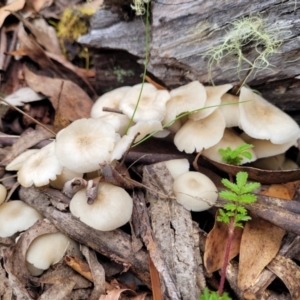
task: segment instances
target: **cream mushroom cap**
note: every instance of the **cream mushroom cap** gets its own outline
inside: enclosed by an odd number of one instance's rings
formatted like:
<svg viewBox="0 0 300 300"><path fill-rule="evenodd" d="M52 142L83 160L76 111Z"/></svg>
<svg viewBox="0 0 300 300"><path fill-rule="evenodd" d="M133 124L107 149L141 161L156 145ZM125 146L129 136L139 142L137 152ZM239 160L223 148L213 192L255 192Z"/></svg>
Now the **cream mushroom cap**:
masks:
<svg viewBox="0 0 300 300"><path fill-rule="evenodd" d="M60 232L47 234L42 235L33 240L28 249L26 254L26 258L27 266L32 275L36 276L41 275L43 271L48 269L52 265L60 261L64 254L69 244L71 244L75 249L75 251L79 253L78 244L68 237Z"/></svg>
<svg viewBox="0 0 300 300"><path fill-rule="evenodd" d="M2 184L0 184L0 206L5 200L7 195L7 191L6 187Z"/></svg>
<svg viewBox="0 0 300 300"><path fill-rule="evenodd" d="M269 140L274 144L283 144L291 141L295 141L300 135L300 130L298 124L288 115L281 110L264 99L260 96L254 93L249 89L242 87L241 89L239 102L244 101L251 100L251 101L240 103L239 107L240 111L240 127L250 136L257 139L262 139Z"/></svg>
<svg viewBox="0 0 300 300"><path fill-rule="evenodd" d="M74 216L79 218L82 222L95 229L102 231L111 231L127 223L131 218L133 206L133 201L129 194L122 188L102 181L99 185L97 197L93 204L87 204L86 189L79 190L73 197L70 203L70 211Z"/></svg>
<svg viewBox="0 0 300 300"><path fill-rule="evenodd" d="M167 107L166 116L164 117L163 124L166 125L166 124L171 125L171 121L172 121L179 115L184 112L192 111L198 109L203 108L205 104L206 100L206 92L204 86L198 81L194 81L186 85L177 88L170 91L171 99L167 103Z"/></svg>
<svg viewBox="0 0 300 300"><path fill-rule="evenodd" d="M8 164L5 169L8 171L19 171L23 164L28 160L31 155L36 153L40 150L38 149L30 149L25 151L19 155Z"/></svg>
<svg viewBox="0 0 300 300"><path fill-rule="evenodd" d="M91 112L91 118L98 118L104 116L115 114L110 112L103 111L103 107L107 107L115 109L119 109L120 102L121 100L124 96L131 88L130 86L125 86L113 90L106 93L101 96L97 99L92 107Z"/></svg>
<svg viewBox="0 0 300 300"><path fill-rule="evenodd" d="M187 153L192 153L196 150L198 152L211 147L218 143L221 139L223 135L225 128L225 121L219 110L215 110L214 112L207 117L196 121L192 120L188 120L179 130L175 135L174 142L179 151L184 151Z"/></svg>
<svg viewBox="0 0 300 300"><path fill-rule="evenodd" d="M62 190L66 182L73 179L74 178L83 177L83 173L73 172L75 171L70 170L67 168L63 167L61 174L57 176L55 180L51 180L50 182L50 186L56 189Z"/></svg>
<svg viewBox="0 0 300 300"><path fill-rule="evenodd" d="M164 162L166 166L173 178L174 179L175 179L180 175L189 171L190 166L189 161L185 158L181 159L175 159L169 160Z"/></svg>
<svg viewBox="0 0 300 300"><path fill-rule="evenodd" d="M206 86L205 89L207 97L204 108L205 107L209 107L211 108L206 108L197 112L188 115L189 119L196 120L202 119L208 116L209 115L218 108L218 106L221 102L221 97L229 90L234 86L231 84L224 84L226 85L214 86ZM214 106L215 107L210 107L210 106Z"/></svg>
<svg viewBox="0 0 300 300"><path fill-rule="evenodd" d="M9 237L13 235L18 232L26 230L34 224L38 220L44 217L36 210L20 200L15 200L13 201L7 202L0 205L0 237Z"/></svg>
<svg viewBox="0 0 300 300"><path fill-rule="evenodd" d="M195 172L187 172L178 176L175 180L173 186L174 193L176 197L177 202L184 206L187 210L198 211L203 211L208 209L212 207L216 202L218 197L218 193L217 189L215 185L208 177L201 173Z"/></svg>
<svg viewBox="0 0 300 300"><path fill-rule="evenodd" d="M61 165L75 172L83 173L87 172L91 172L99 169L99 164L110 160L110 155L114 147L116 140L116 136L114 128L109 124L99 119L80 119L75 121L67 127L57 136L56 145L56 155Z"/></svg>
<svg viewBox="0 0 300 300"><path fill-rule="evenodd" d="M156 87L149 83L144 83L143 89L137 109L133 119L134 122L142 121L146 121L153 120L162 121L165 115L166 111L166 104L170 97L170 93L166 90L160 90L156 89ZM142 83L134 86L125 94L120 103L120 108L124 114L131 118L133 115L141 91Z"/></svg>
<svg viewBox="0 0 300 300"><path fill-rule="evenodd" d="M229 147L233 150L245 142L244 140L231 130L226 128L224 132L224 134L222 138L218 143L211 147L204 150L203 151L202 155L208 158L217 162L223 163L221 154L219 153L219 149L225 149ZM242 164L243 164L251 162L255 160L256 160L256 155L254 150L252 149L248 149L247 151L251 153L252 157L251 159L245 158L247 157L242 157L241 165Z"/></svg>
<svg viewBox="0 0 300 300"><path fill-rule="evenodd" d="M226 127L236 127L240 125L240 119L239 102L239 97L226 93L221 98L221 105L219 109L225 119Z"/></svg>
<svg viewBox="0 0 300 300"><path fill-rule="evenodd" d="M62 170L62 166L58 160L55 154L55 142L52 142L35 153L30 156L23 164L17 173L17 177L18 181L22 186L27 187L34 185L37 187L43 186L49 184L50 180L56 180L57 175L61 174Z"/></svg>

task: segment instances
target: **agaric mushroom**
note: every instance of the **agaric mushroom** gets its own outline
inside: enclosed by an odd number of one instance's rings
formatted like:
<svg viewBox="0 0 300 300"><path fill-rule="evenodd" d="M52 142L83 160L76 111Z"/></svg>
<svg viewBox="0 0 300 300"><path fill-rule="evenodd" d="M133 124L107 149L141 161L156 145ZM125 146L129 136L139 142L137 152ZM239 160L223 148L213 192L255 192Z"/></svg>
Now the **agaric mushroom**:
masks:
<svg viewBox="0 0 300 300"><path fill-rule="evenodd" d="M57 135L56 144L56 155L60 163L65 167L75 172L82 173L95 171L95 170L99 169L99 164L101 163L110 161L110 156L112 151L119 136L111 125L99 119L80 119L75 121L67 127L60 133Z"/></svg>
<svg viewBox="0 0 300 300"><path fill-rule="evenodd" d="M66 182L73 179L74 178L79 178L83 177L83 173L80 173L72 171L67 168L63 167L61 174L57 176L55 180L51 180L50 182L50 186L56 189L62 190Z"/></svg>
<svg viewBox="0 0 300 300"><path fill-rule="evenodd" d="M128 86L124 86L113 90L104 94L97 99L94 104L91 110L91 118L98 118L109 115L114 114L116 113L114 113L103 111L103 107L106 107L114 109L119 109L120 102L124 95L132 88Z"/></svg>
<svg viewBox="0 0 300 300"><path fill-rule="evenodd" d="M198 81L194 81L186 85L174 89L170 92L171 98L167 103L167 109L166 114L163 121L163 126L170 123L179 115L184 112L192 111L198 109L203 108L205 104L206 100L206 92L204 86Z"/></svg>
<svg viewBox="0 0 300 300"><path fill-rule="evenodd" d="M178 176L175 180L173 186L174 193L176 197L177 202L184 206L187 210L198 211L203 211L208 209L212 207L215 203L218 197L218 193L217 189L215 185L208 177L201 173L195 172L187 172Z"/></svg>
<svg viewBox="0 0 300 300"><path fill-rule="evenodd" d="M170 97L170 93L165 90L159 90L155 88L152 84L148 83L144 83L143 90L140 99L140 101L133 119L134 122L143 121L148 121L153 120L162 121L165 115L166 111L166 104ZM140 93L142 83L134 86L125 94L120 103L120 108L124 114L131 118L133 115Z"/></svg>
<svg viewBox="0 0 300 300"><path fill-rule="evenodd" d="M224 134L222 138L218 143L211 147L204 150L203 149L202 155L209 158L210 159L218 162L223 163L221 154L219 153L219 149L225 149L228 147L232 148L230 149L234 149L242 144L246 142L245 141L230 129L225 129ZM245 157L244 156L240 164L243 164L251 162L255 160L256 160L256 156L255 152L251 149L246 150L251 153L252 157L253 158L249 159Z"/></svg>
<svg viewBox="0 0 300 300"><path fill-rule="evenodd" d="M249 144L251 144L254 146L253 149L256 155L257 159L272 156L274 156L285 152L296 143L295 142L294 140L281 144L274 144L270 141L269 140L265 140L257 139L250 137L249 137L245 132L240 135L241 138Z"/></svg>
<svg viewBox="0 0 300 300"><path fill-rule="evenodd" d="M207 117L203 119L197 121L189 120L182 126L176 134L174 139L174 143L179 150L188 153L192 153L196 150L198 152L211 147L218 143L221 139L223 135L225 127L225 121L218 109L211 114Z"/></svg>
<svg viewBox="0 0 300 300"><path fill-rule="evenodd" d="M238 127L240 124L240 120L239 122L240 117L239 106L239 97L229 94L224 94L221 99L221 105L219 109L225 119L226 127ZM243 105L242 102L241 105Z"/></svg>
<svg viewBox="0 0 300 300"><path fill-rule="evenodd" d="M30 272L33 276L39 276L52 265L60 261L69 245L70 243L75 250L75 253L80 253L79 251L78 244L64 234L59 232L55 233L46 234L42 235L33 240L28 249L26 255L26 259L27 267Z"/></svg>
<svg viewBox="0 0 300 300"><path fill-rule="evenodd" d="M5 186L1 184L0 185L0 205L5 201L7 194L7 190Z"/></svg>
<svg viewBox="0 0 300 300"><path fill-rule="evenodd" d="M15 200L13 201L7 202L0 205L0 237L4 238L12 236L16 233L26 230L34 224L38 220L44 217L36 210L20 200Z"/></svg>
<svg viewBox="0 0 300 300"><path fill-rule="evenodd" d="M233 85L231 84L224 84L226 85L214 86L209 86L205 87L205 89L207 97L204 107L206 107L215 106L210 108L206 108L197 112L190 114L189 115L189 119L196 120L202 119L208 116L214 111L218 108L218 106L221 102L221 98L227 91L231 89Z"/></svg>
<svg viewBox="0 0 300 300"><path fill-rule="evenodd" d="M175 179L180 175L189 171L190 165L188 160L184 158L182 159L175 159L169 160L164 162L168 170L174 179Z"/></svg>
<svg viewBox="0 0 300 300"><path fill-rule="evenodd" d="M29 158L31 156L39 151L39 149L30 149L25 151L19 155L8 164L5 169L8 171L19 171L22 166Z"/></svg>
<svg viewBox="0 0 300 300"><path fill-rule="evenodd" d="M30 156L27 161L25 161L17 173L17 177L18 181L22 186L27 187L34 185L37 187L43 186L49 184L49 180L56 180L57 175L61 174L63 166L59 162L55 154L55 142L52 142L35 153Z"/></svg>
<svg viewBox="0 0 300 300"><path fill-rule="evenodd" d="M268 170L281 170L282 168L282 166L285 160L285 156L284 154L280 154L278 155L272 156L259 159L251 164L252 167Z"/></svg>
<svg viewBox="0 0 300 300"><path fill-rule="evenodd" d="M288 115L281 110L264 99L260 96L254 93L249 89L242 87L241 89L239 101L249 101L239 104L240 114L240 127L250 136L257 139L269 140L274 144L284 144L292 141L295 142L300 135L300 130L298 124Z"/></svg>
<svg viewBox="0 0 300 300"><path fill-rule="evenodd" d="M84 223L91 227L101 231L111 231L127 223L131 217L133 206L133 201L129 194L122 188L106 182L100 182L97 196L92 205L87 203L86 189L79 190L73 197L70 203L70 210L73 215L79 218Z"/></svg>
<svg viewBox="0 0 300 300"><path fill-rule="evenodd" d="M140 121L136 123L136 124L129 128L127 135L132 137L136 137L135 142L137 142L139 141L149 134L154 132L162 130L162 127L161 122L155 120L151 120L149 121Z"/></svg>

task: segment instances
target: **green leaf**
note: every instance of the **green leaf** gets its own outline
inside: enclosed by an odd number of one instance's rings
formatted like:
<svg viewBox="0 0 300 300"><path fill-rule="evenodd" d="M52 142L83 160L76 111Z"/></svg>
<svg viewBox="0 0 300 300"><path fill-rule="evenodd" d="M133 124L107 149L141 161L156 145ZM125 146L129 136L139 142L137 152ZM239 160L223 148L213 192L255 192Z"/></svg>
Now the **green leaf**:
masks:
<svg viewBox="0 0 300 300"><path fill-rule="evenodd" d="M237 206L233 203L227 203L224 205L224 209L226 209L228 211L233 211L233 212L237 210Z"/></svg>
<svg viewBox="0 0 300 300"><path fill-rule="evenodd" d="M224 190L224 191L219 192L219 196L224 199L233 201L237 201L239 200L239 196L235 193L232 192L228 190Z"/></svg>
<svg viewBox="0 0 300 300"><path fill-rule="evenodd" d="M239 192L246 183L248 178L248 173L246 172L238 172L236 176L236 180L238 188L239 188Z"/></svg>
<svg viewBox="0 0 300 300"><path fill-rule="evenodd" d="M247 210L242 206L237 206L237 211L241 214L247 215L245 214L247 214Z"/></svg>
<svg viewBox="0 0 300 300"><path fill-rule="evenodd" d="M231 182L227 179L222 179L221 181L223 185L229 189L237 194L240 192L240 191L237 185L236 184Z"/></svg>
<svg viewBox="0 0 300 300"><path fill-rule="evenodd" d="M260 187L260 183L256 182L253 182L246 184L241 188L241 192L242 194L251 192L255 190Z"/></svg>
<svg viewBox="0 0 300 300"><path fill-rule="evenodd" d="M239 202L246 203L252 203L256 201L257 200L257 196L253 194L244 194L240 195L240 197Z"/></svg>
<svg viewBox="0 0 300 300"><path fill-rule="evenodd" d="M249 159L253 158L252 157L252 154L250 152L246 151L242 153L241 154L241 155Z"/></svg>

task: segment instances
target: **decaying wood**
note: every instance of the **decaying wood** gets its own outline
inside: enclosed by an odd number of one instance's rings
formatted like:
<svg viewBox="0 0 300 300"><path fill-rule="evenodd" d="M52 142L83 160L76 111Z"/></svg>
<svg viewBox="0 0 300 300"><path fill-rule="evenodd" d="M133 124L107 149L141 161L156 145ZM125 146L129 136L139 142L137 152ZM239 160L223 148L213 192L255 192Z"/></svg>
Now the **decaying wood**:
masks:
<svg viewBox="0 0 300 300"><path fill-rule="evenodd" d="M174 200L174 196L172 188L173 184L173 179L163 162L157 164L144 167L143 178L143 183L152 189L147 189L146 200L150 205L149 212L154 235L156 241L164 254L164 258L175 282L182 299L197 299L201 293L201 287L203 287L203 277L196 274L203 274L202 264L199 263L200 256L194 257L194 251L199 245L195 245L193 235L194 231L191 213L185 209ZM166 194L166 197L161 196Z"/></svg>
<svg viewBox="0 0 300 300"><path fill-rule="evenodd" d="M69 213L63 213L50 206L50 201L48 197L41 192L34 188L27 189L22 187L20 190L20 198L25 202L36 209L42 214L62 232L80 243L85 245L106 256L118 262L122 262L123 266L129 268L143 283L149 287L151 287L148 265L148 257L146 252L142 250L135 253L132 250L130 236L121 230L117 230L106 232L99 231L91 228L80 221Z"/></svg>
<svg viewBox="0 0 300 300"><path fill-rule="evenodd" d="M150 52L148 70L162 82L172 88L194 80L199 80L203 83L210 83L207 52L213 47L221 45L223 37L230 31L232 22L244 17L260 15L264 20L266 28L276 30L280 26L284 32L282 36L283 42L277 52L269 57L270 67L258 72L253 72L247 82L251 86L258 90L270 101L287 111L296 111L300 109L300 103L299 99L300 91L299 70L298 66L300 42L298 37L300 33L300 5L293 0L286 1L276 0L261 1L255 0L251 2L228 0L218 4L205 1L166 0L158 1L152 0L151 7ZM145 23L138 17L125 21L123 15L108 9L102 9L94 16L90 33L80 39L80 42L97 49L99 56L96 61L98 92L103 92L108 86L113 87L130 84L135 79L138 84L140 81L136 73L136 60L142 64L145 54ZM239 79L236 56L230 55L218 65L212 65L212 78L216 84L232 82L237 83ZM104 73L113 73L113 66L105 68L104 62L113 58L117 64L122 61L122 66L119 70L119 77L123 78L123 82L113 82L117 76L109 80ZM243 50L246 58L253 62L257 55L253 46L250 44ZM130 58L132 62L131 67L124 69L125 63ZM121 50L131 56L124 60ZM246 74L247 70L240 72L240 79ZM106 0L107 7L112 6L112 1ZM110 52L115 50L113 57ZM126 74L130 76L120 76Z"/></svg>
<svg viewBox="0 0 300 300"><path fill-rule="evenodd" d="M154 240L153 233L151 227L149 217L146 208L146 203L143 192L139 191L134 193L134 202L133 223L135 230L136 235L141 236L149 252L150 257L155 267L160 275L162 290L163 288L164 299L176 300L181 298L173 277L170 271L169 265L166 264L162 250L160 246Z"/></svg>

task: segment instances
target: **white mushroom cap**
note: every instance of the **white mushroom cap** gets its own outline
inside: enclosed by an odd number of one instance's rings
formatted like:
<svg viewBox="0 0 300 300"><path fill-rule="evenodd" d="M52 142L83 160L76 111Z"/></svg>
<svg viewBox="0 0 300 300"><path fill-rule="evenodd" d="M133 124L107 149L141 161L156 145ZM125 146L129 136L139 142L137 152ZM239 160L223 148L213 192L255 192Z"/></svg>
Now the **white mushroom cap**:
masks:
<svg viewBox="0 0 300 300"><path fill-rule="evenodd" d="M168 130L173 133L176 133L181 127L183 123L181 119L180 119L176 120L176 121L172 123L172 125L166 127L164 127Z"/></svg>
<svg viewBox="0 0 300 300"><path fill-rule="evenodd" d="M27 266L32 275L36 276L40 275L43 271L48 269L52 265L60 261L70 243L78 251L75 251L79 253L78 244L65 235L59 232L55 233L46 234L42 235L33 240L28 249L26 254L26 258Z"/></svg>
<svg viewBox="0 0 300 300"><path fill-rule="evenodd" d="M300 167L295 162L288 158L286 158L282 165L282 169L284 170L288 170L297 169Z"/></svg>
<svg viewBox="0 0 300 300"><path fill-rule="evenodd" d="M206 108L197 112L190 114L189 115L189 119L196 120L202 119L206 117L212 113L212 112L218 108L218 106L221 102L221 97L229 90L234 86L231 84L224 84L226 85L214 86L206 86L205 88L207 96L206 102L204 107L215 106L210 108Z"/></svg>
<svg viewBox="0 0 300 300"><path fill-rule="evenodd" d="M174 143L179 150L188 153L192 153L196 150L198 152L211 147L218 143L221 139L223 135L225 127L225 121L218 109L211 114L207 117L203 119L196 121L190 120L185 123L179 130L176 134L174 139Z"/></svg>
<svg viewBox="0 0 300 300"><path fill-rule="evenodd" d="M170 97L170 93L166 90L157 90L152 84L148 83L144 83L143 89L139 103L139 104L133 119L134 122L142 121L146 121L153 120L162 121L165 115L166 111L166 104ZM134 112L140 94L142 83L134 86L125 94L120 103L120 108L124 114L131 118Z"/></svg>
<svg viewBox="0 0 300 300"><path fill-rule="evenodd" d="M248 144L252 144L254 147L253 149L256 155L257 159L266 157L273 156L283 153L284 153L291 147L295 144L295 139L294 141L290 141L283 144L273 144L271 141L267 140L262 140L249 137L246 133L242 133L240 137L248 143Z"/></svg>
<svg viewBox="0 0 300 300"><path fill-rule="evenodd" d="M132 136L124 135L115 145L115 146L111 154L110 162L111 161L112 163L112 161L121 159L124 154L129 148L131 145L134 138L134 136ZM94 178L98 176L93 177Z"/></svg>
<svg viewBox="0 0 300 300"><path fill-rule="evenodd" d="M66 182L73 179L74 178L78 178L78 177L82 178L83 177L83 173L73 172L75 171L70 170L67 168L63 167L61 174L57 176L55 180L51 181L53 180L50 181L50 186L56 189L62 190Z"/></svg>
<svg viewBox="0 0 300 300"><path fill-rule="evenodd" d="M110 113L110 114L100 117L101 120L110 124L111 124L115 131L116 132L120 134L122 136L124 135L130 120L126 115L122 114L114 113Z"/></svg>
<svg viewBox="0 0 300 300"><path fill-rule="evenodd" d="M207 157L212 160L222 163L224 163L224 161L222 161L222 156L219 152L219 149L225 149L229 147L233 150L245 142L244 140L231 130L226 128L224 132L224 134L221 140L215 145L209 148L204 150L202 153L203 156ZM247 157L242 157L241 165L256 160L256 155L252 148L247 150L247 151L251 153L252 157L251 159L245 158Z"/></svg>
<svg viewBox="0 0 300 300"><path fill-rule="evenodd" d="M67 127L57 136L56 145L56 155L60 163L65 167L75 172L83 173L87 172L91 172L99 169L99 164L110 160L110 155L114 147L116 140L116 135L113 127L109 124L99 119L80 119L75 121Z"/></svg>
<svg viewBox="0 0 300 300"><path fill-rule="evenodd" d="M162 130L162 126L160 121L155 120L151 120L149 121L141 121L137 122L134 126L130 127L130 128L127 133L128 136L135 137L138 132L140 134L136 137L135 142L137 142L139 141L149 134L150 134L156 131Z"/></svg>
<svg viewBox="0 0 300 300"><path fill-rule="evenodd" d="M36 210L20 200L15 200L13 201L7 202L0 205L0 237L4 238L9 237L13 235L18 232L26 230L34 224L38 220L44 217Z"/></svg>
<svg viewBox="0 0 300 300"><path fill-rule="evenodd" d="M208 209L212 207L215 203L218 197L218 193L217 189L215 185L208 177L201 173L195 172L187 172L178 176L175 180L173 185L173 189L176 197L177 202L184 206L187 210L198 211L203 211Z"/></svg>
<svg viewBox="0 0 300 300"><path fill-rule="evenodd" d="M99 184L98 195L93 204L88 204L87 202L86 189L82 189L74 195L70 203L70 210L73 215L89 226L98 230L105 231L111 231L127 223L131 217L133 205L133 201L129 194L122 188L113 185L109 183L104 182Z"/></svg>
<svg viewBox="0 0 300 300"><path fill-rule="evenodd" d="M240 117L239 106L238 101L239 103L239 97L229 94L224 94L221 99L221 105L219 109L225 119L226 127L235 127L240 126L240 120L239 122ZM222 105L224 104L229 104L227 105ZM231 103L235 103L236 104L231 104Z"/></svg>
<svg viewBox="0 0 300 300"><path fill-rule="evenodd" d="M259 159L251 164L253 167L268 170L282 170L282 166L285 160L285 155L283 154L279 154L279 155L267 157Z"/></svg>
<svg viewBox="0 0 300 300"><path fill-rule="evenodd" d="M18 156L12 161L7 165L5 169L8 171L16 171L20 170L20 169L24 162L26 162L31 155L38 152L40 150L38 149L30 149L25 151Z"/></svg>
<svg viewBox="0 0 300 300"><path fill-rule="evenodd" d="M174 179L175 179L180 175L189 171L190 165L188 160L184 158L185 159L177 159L169 160L164 162L166 166L173 178Z"/></svg>
<svg viewBox="0 0 300 300"><path fill-rule="evenodd" d="M0 185L0 205L5 201L7 194L7 190L5 186L1 184Z"/></svg>
<svg viewBox="0 0 300 300"><path fill-rule="evenodd" d="M23 164L17 174L18 178L17 177L18 181L22 186L27 187L34 185L37 187L43 186L49 184L49 180L56 180L57 175L61 174L62 170L62 166L58 160L55 154L55 142L52 142L35 153L30 156Z"/></svg>
<svg viewBox="0 0 300 300"><path fill-rule="evenodd" d="M240 111L240 124L242 129L250 136L254 138L269 140L274 144L283 144L291 141L295 141L300 135L300 130L298 124L288 115L258 95L254 93L249 89L242 87L240 94L240 101L252 100L244 103L240 103L239 107Z"/></svg>
<svg viewBox="0 0 300 300"><path fill-rule="evenodd" d="M91 118L99 118L103 116L112 115L116 115L115 113L107 112L103 111L103 107L108 107L114 109L119 109L119 105L121 100L124 96L124 95L132 88L128 86L124 86L113 90L104 94L97 99L92 107L91 112Z"/></svg>
<svg viewBox="0 0 300 300"><path fill-rule="evenodd" d="M194 81L186 85L174 89L170 92L171 98L167 103L167 110L166 115L163 121L164 125L171 122L173 120L179 115L184 112L192 111L198 109L203 108L205 104L206 100L206 92L204 86L198 81Z"/></svg>

